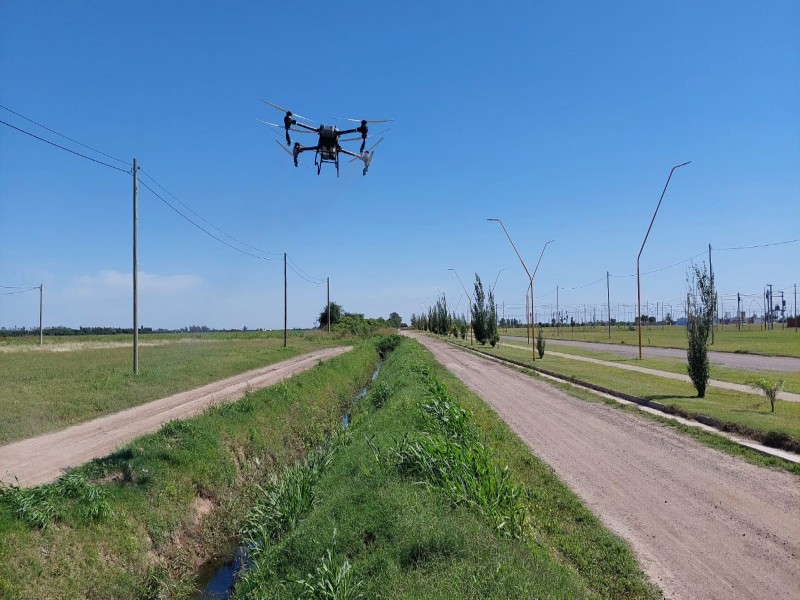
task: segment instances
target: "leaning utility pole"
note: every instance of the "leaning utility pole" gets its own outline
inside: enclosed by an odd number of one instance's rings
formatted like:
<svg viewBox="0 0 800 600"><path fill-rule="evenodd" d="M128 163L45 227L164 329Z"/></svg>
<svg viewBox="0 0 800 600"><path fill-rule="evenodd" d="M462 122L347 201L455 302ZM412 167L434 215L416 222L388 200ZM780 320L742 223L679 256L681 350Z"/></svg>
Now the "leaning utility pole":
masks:
<svg viewBox="0 0 800 600"><path fill-rule="evenodd" d="M138 318L138 163L134 157L133 164L133 370L135 375L139 375L138 334L139 329Z"/></svg>
<svg viewBox="0 0 800 600"><path fill-rule="evenodd" d="M288 299L287 290L287 254L288 253L284 252L284 340L283 347L286 348L287 346L287 324L288 318L287 297Z"/></svg>

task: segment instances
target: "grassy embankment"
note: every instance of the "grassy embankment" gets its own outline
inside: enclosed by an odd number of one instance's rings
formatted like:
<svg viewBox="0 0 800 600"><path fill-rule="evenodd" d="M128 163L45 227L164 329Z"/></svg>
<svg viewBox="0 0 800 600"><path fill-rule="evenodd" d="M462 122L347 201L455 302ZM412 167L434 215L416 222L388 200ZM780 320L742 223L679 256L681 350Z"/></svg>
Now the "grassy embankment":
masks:
<svg viewBox="0 0 800 600"><path fill-rule="evenodd" d="M761 330L753 324L752 329L737 330L734 326L726 326L716 329L714 344L709 346L709 350L742 353L748 353L772 356L787 356L800 357L800 333L792 329L780 329L778 324L773 331ZM542 332L546 338L604 343L621 344L638 347L638 333L635 328L612 326L610 340L607 328L599 325L594 327L564 327L560 328L544 327ZM642 345L646 346L687 349L686 329L680 326L652 327L642 328ZM526 328L500 329L500 334L526 338Z"/></svg>
<svg viewBox="0 0 800 600"><path fill-rule="evenodd" d="M770 413L770 405L765 396L708 387L705 398L697 398L696 391L691 383L553 356L546 351L543 359L532 362L529 348L515 348L502 344L495 348L475 344L473 348L491 355L512 360L524 366L529 366L645 400L656 401L688 418L709 417L719 422L724 430L740 433L772 446L800 451L800 402L778 402L774 413ZM469 342L458 340L458 345L469 346Z"/></svg>
<svg viewBox="0 0 800 600"><path fill-rule="evenodd" d="M293 470L271 486L251 516L246 542L256 563L237 585L236 598L308 597L365 598L656 598L659 593L647 583L627 546L607 531L545 464L540 462L491 410L411 340L404 340L387 360L379 378L354 415L347 443L340 443L328 465L323 457L314 460L304 475ZM303 519L296 518L299 504L306 506ZM330 595L313 595L325 587ZM299 500L314 495L317 502Z"/></svg>
<svg viewBox="0 0 800 600"><path fill-rule="evenodd" d="M130 336L102 336L68 337L49 340L42 351L35 345L22 343L14 338L12 344L0 349L0 431L0 445L52 431L199 386L252 369L262 367L321 348L347 343L346 339L317 332L294 332L289 333L288 348L283 348L283 332L140 335L140 375L132 374L132 344Z"/></svg>
<svg viewBox="0 0 800 600"><path fill-rule="evenodd" d="M646 598L659 595L645 581L627 547L605 529L547 467L538 461L485 404L465 389L414 342L408 340L389 358L379 380L353 419L349 444L341 444L326 470L312 469L312 478L270 479L338 430L339 416L375 366L376 354L371 342L278 386L251 393L238 403L221 405L194 419L166 424L161 431L138 440L109 457L77 469L57 483L25 491L6 489L0 498L0 595L4 598L189 598L196 585L193 575L201 562L218 552L230 552L239 531L283 531L258 518L283 497L298 516L273 548L283 581L308 592L330 581L349 584L368 597L575 597ZM299 514L303 497L320 474L315 508L305 516ZM424 410L423 404L434 405L432 393L438 398L439 411ZM462 492L448 495L449 483L459 483ZM426 438L438 441L424 453ZM449 420L458 424L454 430L442 424Z"/></svg>
<svg viewBox="0 0 800 600"><path fill-rule="evenodd" d="M0 488L0 598L104 598L127 599L190 597L195 586L194 575L201 563L220 553L229 554L238 536L238 529L267 475L291 464L340 426L340 416L357 390L367 382L378 358L373 344L365 344L276 386L248 394L235 404L221 404L190 420L169 422L157 433L140 438L110 456L76 469L54 484L28 489Z"/></svg>

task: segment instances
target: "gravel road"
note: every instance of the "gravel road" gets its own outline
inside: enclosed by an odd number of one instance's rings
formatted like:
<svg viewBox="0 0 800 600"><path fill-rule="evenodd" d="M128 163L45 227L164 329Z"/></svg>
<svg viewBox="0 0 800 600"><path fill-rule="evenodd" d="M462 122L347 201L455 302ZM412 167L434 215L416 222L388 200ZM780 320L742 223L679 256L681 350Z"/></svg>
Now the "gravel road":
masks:
<svg viewBox="0 0 800 600"><path fill-rule="evenodd" d="M736 369L764 371L791 372L800 372L800 358L788 357L777 357L748 354L738 354L730 352L720 352L711 350L709 354L709 361L714 364ZM578 347L587 350L601 352L609 352L626 357L638 357L638 346L578 341L546 338L547 344ZM678 349L650 347L643 347L643 357L661 357L686 359L686 350ZM526 338L514 336L501 336L502 341L526 345Z"/></svg>
<svg viewBox="0 0 800 600"><path fill-rule="evenodd" d="M749 598L800 599L800 480L793 475L757 467L711 449L664 426L601 404L582 401L531 377L426 336L414 335L434 356L500 415L531 450L554 470L610 529L628 541L645 571L669 598Z"/></svg>
<svg viewBox="0 0 800 600"><path fill-rule="evenodd" d="M0 482L29 486L54 481L67 469L106 455L142 435L156 431L167 421L188 418L204 411L213 404L238 400L247 390L267 387L315 366L320 362L348 351L351 347L338 347L316 351L265 367L247 372L200 387L55 432L24 440L0 447Z"/></svg>

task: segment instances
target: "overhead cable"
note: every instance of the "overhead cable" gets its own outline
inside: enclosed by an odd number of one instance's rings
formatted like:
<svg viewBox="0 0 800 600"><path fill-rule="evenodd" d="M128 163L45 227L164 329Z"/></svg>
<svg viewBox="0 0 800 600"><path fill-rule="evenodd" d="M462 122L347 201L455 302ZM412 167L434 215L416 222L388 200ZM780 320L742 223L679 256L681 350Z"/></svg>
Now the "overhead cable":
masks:
<svg viewBox="0 0 800 600"><path fill-rule="evenodd" d="M117 161L123 164L129 164L129 161L125 161L107 153L101 151L86 144L80 142L46 126L7 107L0 104L0 108L1 108L27 121L40 127L65 139L71 142L97 153Z"/></svg>
<svg viewBox="0 0 800 600"><path fill-rule="evenodd" d="M262 260L276 260L278 259L258 255L241 249L220 238L209 231L187 216L169 202L142 180L140 183L160 200L175 212L187 221L206 234L221 243L236 251L248 256Z"/></svg>
<svg viewBox="0 0 800 600"><path fill-rule="evenodd" d="M241 245L261 253L275 255L277 256L283 253L267 251L248 244L227 233L203 217L178 198L157 181L140 167L139 171L149 179L164 192L198 218L205 223L223 235Z"/></svg>
<svg viewBox="0 0 800 600"><path fill-rule="evenodd" d="M55 143L4 121L0 119L0 123L48 144L83 158L110 168L127 174L131 173L131 169L124 169L107 163L78 152Z"/></svg>

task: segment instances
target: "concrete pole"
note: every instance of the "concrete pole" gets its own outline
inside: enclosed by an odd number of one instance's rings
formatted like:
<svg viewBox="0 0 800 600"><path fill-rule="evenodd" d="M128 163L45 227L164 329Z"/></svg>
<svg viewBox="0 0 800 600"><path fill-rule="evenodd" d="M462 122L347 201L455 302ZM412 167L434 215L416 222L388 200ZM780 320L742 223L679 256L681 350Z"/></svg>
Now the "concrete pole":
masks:
<svg viewBox="0 0 800 600"><path fill-rule="evenodd" d="M330 302L330 282L328 276L327 281L327 308L328 334L331 330L331 325Z"/></svg>

